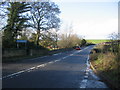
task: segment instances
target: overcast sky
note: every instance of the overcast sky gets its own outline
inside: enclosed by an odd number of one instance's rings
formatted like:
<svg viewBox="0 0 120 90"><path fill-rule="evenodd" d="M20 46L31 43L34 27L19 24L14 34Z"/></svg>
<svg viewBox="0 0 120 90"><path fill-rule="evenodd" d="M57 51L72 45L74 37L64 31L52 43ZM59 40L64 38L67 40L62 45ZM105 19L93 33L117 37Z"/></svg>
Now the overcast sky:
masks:
<svg viewBox="0 0 120 90"><path fill-rule="evenodd" d="M107 39L109 34L113 33L114 32L118 33L118 1L120 0L55 0L58 2L56 2L60 8L61 12L60 16L61 20L61 28L60 32L66 32L66 26L68 26L72 24L74 34L75 33L76 33L81 36L85 36L86 39Z"/></svg>

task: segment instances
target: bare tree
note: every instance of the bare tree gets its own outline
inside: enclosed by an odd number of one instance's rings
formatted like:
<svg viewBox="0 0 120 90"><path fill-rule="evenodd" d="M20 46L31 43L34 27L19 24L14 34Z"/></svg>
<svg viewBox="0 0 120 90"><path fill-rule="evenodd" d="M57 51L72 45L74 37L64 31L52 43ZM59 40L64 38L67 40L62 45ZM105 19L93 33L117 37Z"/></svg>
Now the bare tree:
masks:
<svg viewBox="0 0 120 90"><path fill-rule="evenodd" d="M72 34L68 36L67 34L62 34L59 41L58 42L58 46L61 48L71 48L75 46L80 46L81 44L81 38L79 38L76 34Z"/></svg>
<svg viewBox="0 0 120 90"><path fill-rule="evenodd" d="M32 20L31 24L33 27L34 28L37 30L36 38L36 42L37 46L39 43L39 39L41 35L41 32L44 30L48 30L54 28L58 28L59 26L60 18L59 20L58 16L60 12L59 8L58 7L55 3L51 2L34 2L33 4L32 2L31 16L31 20Z"/></svg>
<svg viewBox="0 0 120 90"><path fill-rule="evenodd" d="M111 42L111 46L112 52L117 52L117 54L120 50L120 33L116 34L118 33L113 33L109 35L110 40Z"/></svg>
<svg viewBox="0 0 120 90"><path fill-rule="evenodd" d="M0 21L1 19L0 24L0 30L2 30L3 26L4 28L7 23L7 15L8 13L7 8L9 7L9 3L7 2L0 2Z"/></svg>

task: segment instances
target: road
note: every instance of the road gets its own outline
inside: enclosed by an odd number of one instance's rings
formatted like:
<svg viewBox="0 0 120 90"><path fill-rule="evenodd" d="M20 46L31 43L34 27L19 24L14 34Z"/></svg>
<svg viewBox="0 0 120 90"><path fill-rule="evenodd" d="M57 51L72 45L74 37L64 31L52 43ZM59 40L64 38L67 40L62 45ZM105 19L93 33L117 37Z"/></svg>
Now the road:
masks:
<svg viewBox="0 0 120 90"><path fill-rule="evenodd" d="M89 61L88 63L90 50L94 47L92 46L87 46L89 47L85 47L81 50L74 50L62 53L55 54L51 56L46 56L28 60L24 61L24 60L19 63L17 63L6 65L3 64L3 77L1 78L2 82L2 88L107 88L107 86L102 82L100 80L92 71L89 67Z"/></svg>

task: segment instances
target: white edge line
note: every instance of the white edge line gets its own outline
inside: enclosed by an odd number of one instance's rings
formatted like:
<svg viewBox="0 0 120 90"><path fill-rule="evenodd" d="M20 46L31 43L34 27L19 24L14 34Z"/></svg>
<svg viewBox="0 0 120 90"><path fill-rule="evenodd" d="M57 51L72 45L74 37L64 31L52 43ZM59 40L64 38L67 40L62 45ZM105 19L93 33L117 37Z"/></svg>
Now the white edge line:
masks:
<svg viewBox="0 0 120 90"><path fill-rule="evenodd" d="M89 55L88 53L87 62L86 63L87 67L85 71L87 72L85 74L87 75L85 75L83 80L82 80L80 84L81 84L80 87L81 88L86 88L87 83L88 79L89 66L90 66L88 61L89 59Z"/></svg>
<svg viewBox="0 0 120 90"><path fill-rule="evenodd" d="M80 84L81 84L80 88L86 88L87 80L88 79L83 79L85 80L82 80Z"/></svg>

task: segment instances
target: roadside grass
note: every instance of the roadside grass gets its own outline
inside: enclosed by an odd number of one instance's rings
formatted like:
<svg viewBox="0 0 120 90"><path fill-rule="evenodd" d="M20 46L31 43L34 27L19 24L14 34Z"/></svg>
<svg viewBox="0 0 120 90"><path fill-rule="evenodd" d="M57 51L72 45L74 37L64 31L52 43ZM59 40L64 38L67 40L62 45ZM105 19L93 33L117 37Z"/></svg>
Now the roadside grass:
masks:
<svg viewBox="0 0 120 90"><path fill-rule="evenodd" d="M120 84L119 86L120 80L120 59L118 58L119 56L119 54L115 54L115 53L109 51L107 47L105 49L104 45L102 46L98 46L93 49L91 54L90 55L90 61L93 66L97 72L98 75L105 80L106 84L107 82L109 86L113 89L118 88L116 89L120 88ZM94 49L97 49L101 52L94 52L93 53Z"/></svg>

